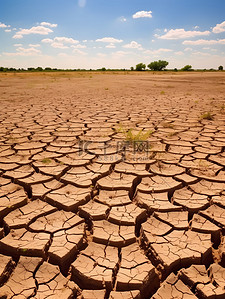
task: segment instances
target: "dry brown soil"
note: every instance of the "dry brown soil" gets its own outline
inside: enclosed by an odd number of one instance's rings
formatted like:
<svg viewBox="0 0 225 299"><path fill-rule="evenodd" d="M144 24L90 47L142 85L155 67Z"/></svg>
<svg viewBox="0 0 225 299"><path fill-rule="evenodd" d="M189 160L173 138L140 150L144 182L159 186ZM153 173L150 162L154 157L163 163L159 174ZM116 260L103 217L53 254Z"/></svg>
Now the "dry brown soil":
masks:
<svg viewBox="0 0 225 299"><path fill-rule="evenodd" d="M159 73L137 72L75 72L71 73L58 72L54 73L0 73L0 294L0 298L99 298L153 298L158 299L187 298L225 298L225 77L225 72L205 73L201 72L179 73L165 72Z"/></svg>

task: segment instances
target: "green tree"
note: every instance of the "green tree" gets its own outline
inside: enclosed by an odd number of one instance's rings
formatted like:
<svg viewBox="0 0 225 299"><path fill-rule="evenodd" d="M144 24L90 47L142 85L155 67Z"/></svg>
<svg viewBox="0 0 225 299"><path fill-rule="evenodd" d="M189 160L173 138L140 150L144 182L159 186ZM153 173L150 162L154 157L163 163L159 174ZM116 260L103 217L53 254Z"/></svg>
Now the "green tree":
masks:
<svg viewBox="0 0 225 299"><path fill-rule="evenodd" d="M191 65L187 65L185 66L180 70L183 71L191 71L192 70L192 66Z"/></svg>
<svg viewBox="0 0 225 299"><path fill-rule="evenodd" d="M164 70L169 63L167 61L159 60L160 61L155 61L150 63L148 66L149 69L155 71L160 71Z"/></svg>
<svg viewBox="0 0 225 299"><path fill-rule="evenodd" d="M219 71L223 71L223 66L221 64L218 68Z"/></svg>
<svg viewBox="0 0 225 299"><path fill-rule="evenodd" d="M134 71L134 67L129 68L132 70L130 71Z"/></svg>
<svg viewBox="0 0 225 299"><path fill-rule="evenodd" d="M140 63L136 65L136 71L141 71L145 70L146 66L145 64L141 63Z"/></svg>

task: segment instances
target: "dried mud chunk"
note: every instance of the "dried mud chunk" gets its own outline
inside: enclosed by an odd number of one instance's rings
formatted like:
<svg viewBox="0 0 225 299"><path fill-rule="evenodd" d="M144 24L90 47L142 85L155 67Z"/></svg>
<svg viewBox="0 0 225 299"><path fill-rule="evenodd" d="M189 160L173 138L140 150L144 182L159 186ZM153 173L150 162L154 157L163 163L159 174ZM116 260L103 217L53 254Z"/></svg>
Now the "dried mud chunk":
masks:
<svg viewBox="0 0 225 299"><path fill-rule="evenodd" d="M2 196L0 195L0 217L2 218L9 213L15 209L22 206L26 204L28 199L23 189L22 190L20 186L13 185L19 190ZM4 194L4 191L3 192Z"/></svg>
<svg viewBox="0 0 225 299"><path fill-rule="evenodd" d="M109 214L108 220L113 223L120 225L133 225L138 224L146 220L147 216L145 209L142 209L136 206L136 205L132 203L124 206L112 207L111 210Z"/></svg>
<svg viewBox="0 0 225 299"><path fill-rule="evenodd" d="M41 258L29 257L20 257L19 261L14 271L7 282L0 288L0 292L1 298L30 298L30 296L34 295L36 287L35 280L33 277L33 274L36 269L41 262L42 260Z"/></svg>
<svg viewBox="0 0 225 299"><path fill-rule="evenodd" d="M196 287L196 291L197 295L204 298L211 299L217 298L222 299L225 297L225 290L220 287L217 287L211 283L205 284L199 283Z"/></svg>
<svg viewBox="0 0 225 299"><path fill-rule="evenodd" d="M63 298L68 299L76 296L77 292L79 288L78 287L74 282L70 281L61 274L59 268L46 262L44 262L40 267L37 272L35 276L38 285L37 292L35 296L36 299L55 298Z"/></svg>
<svg viewBox="0 0 225 299"><path fill-rule="evenodd" d="M167 164L162 162L158 162L150 166L150 170L153 174L165 176L173 176L181 174L185 172L185 169L181 167L171 164Z"/></svg>
<svg viewBox="0 0 225 299"><path fill-rule="evenodd" d="M205 209L209 204L208 196L207 195L199 194L194 193L186 187L179 190L176 190L173 195L172 202L176 204L186 208L191 212L198 212L200 208L201 209Z"/></svg>
<svg viewBox="0 0 225 299"><path fill-rule="evenodd" d="M150 212L157 211L163 212L176 211L182 210L182 207L180 206L176 206L169 202L168 198L168 194L167 192L159 193L151 193L149 194L138 191L136 194L135 199L136 203L141 207L145 208L146 209Z"/></svg>
<svg viewBox="0 0 225 299"><path fill-rule="evenodd" d="M74 258L74 257L78 252L82 246L85 232L84 227L85 229L85 225L86 224L82 223L70 229L56 232L53 236L53 240L49 249L48 252L50 258L50 262L56 263L60 265L63 269L67 266L68 262Z"/></svg>
<svg viewBox="0 0 225 299"><path fill-rule="evenodd" d="M140 296L140 291L138 290L134 290L132 291L125 291L121 292L113 291L110 293L109 299L138 299L142 298Z"/></svg>
<svg viewBox="0 0 225 299"><path fill-rule="evenodd" d="M167 152L171 153L184 155L188 155L193 153L193 151L192 147L185 147L172 145L169 147L169 151Z"/></svg>
<svg viewBox="0 0 225 299"><path fill-rule="evenodd" d="M66 164L64 165L75 166L80 166L89 164L95 157L96 156L92 154L82 153L77 151L76 153L69 153L69 151L68 150L68 155L58 158L56 159L60 162ZM72 149L70 148L67 149L70 150ZM57 152L59 152L58 149ZM66 150L65 153L67 152Z"/></svg>
<svg viewBox="0 0 225 299"><path fill-rule="evenodd" d="M211 221L220 226L225 227L225 209L220 207L216 205L213 205L209 207L209 208L205 210L200 212L200 215L204 216L210 220Z"/></svg>
<svg viewBox="0 0 225 299"><path fill-rule="evenodd" d="M56 208L53 207L47 203L39 200L35 200L30 202L26 205L13 211L7 215L4 219L7 225L11 228L19 228L26 227L31 221L36 219L37 218L48 214L56 211Z"/></svg>
<svg viewBox="0 0 225 299"><path fill-rule="evenodd" d="M175 181L172 177L167 177L157 176L159 175L156 176L143 178L140 184L138 185L137 190L145 193L157 192L161 192L172 191L179 188L182 184L183 183Z"/></svg>
<svg viewBox="0 0 225 299"><path fill-rule="evenodd" d="M54 178L51 176L45 175L41 173L36 173L36 172L31 175L27 177L23 178L20 178L16 180L20 183L27 184L29 185L42 183L47 182L52 180Z"/></svg>
<svg viewBox="0 0 225 299"><path fill-rule="evenodd" d="M99 181L98 179L97 186L100 188L98 189L111 190L125 190L129 191L132 189L136 176L132 175L123 174L114 172L113 173L106 177L102 178Z"/></svg>
<svg viewBox="0 0 225 299"><path fill-rule="evenodd" d="M131 201L129 197L129 192L125 190L117 190L113 191L107 190L99 190L99 195L97 195L94 199L99 202L108 206L121 206L126 205L131 203Z"/></svg>
<svg viewBox="0 0 225 299"><path fill-rule="evenodd" d="M225 183L221 182L212 182L205 180L201 180L201 181L197 183L190 186L191 189L196 193L203 194L211 196L220 195L225 189Z"/></svg>
<svg viewBox="0 0 225 299"><path fill-rule="evenodd" d="M94 243L90 243L90 244L72 264L72 277L79 285L81 287L85 289L97 289L112 288L112 280L113 272L115 268L118 261L118 250L116 247L106 246Z"/></svg>
<svg viewBox="0 0 225 299"><path fill-rule="evenodd" d="M82 217L93 220L100 220L105 219L109 211L109 207L105 205L99 203L95 201L91 200L86 204L78 208L79 210L79 215Z"/></svg>
<svg viewBox="0 0 225 299"><path fill-rule="evenodd" d="M49 234L43 233L34 233L30 232L23 228L22 229L12 230L10 232L7 236L0 240L0 250L2 250L2 252L8 253L13 255L34 256L39 256L44 257L45 255L45 250L47 245L48 245L50 238Z"/></svg>
<svg viewBox="0 0 225 299"><path fill-rule="evenodd" d="M45 146L46 145L40 142L35 142L29 141L31 142L26 142L19 144L15 145L14 149L15 148L17 150L27 150L32 149L30 150L37 149L41 148Z"/></svg>
<svg viewBox="0 0 225 299"><path fill-rule="evenodd" d="M159 289L156 294L154 294L152 298L155 299L169 299L167 298L173 299L177 298L188 299L197 298L191 291L176 275L172 273L167 278L163 283Z"/></svg>
<svg viewBox="0 0 225 299"><path fill-rule="evenodd" d="M225 293L225 268L224 268L218 264L214 263L215 264L211 264L208 270L209 271L209 275L212 281L214 282L220 287L224 290L224 295Z"/></svg>
<svg viewBox="0 0 225 299"><path fill-rule="evenodd" d="M225 154L224 152L218 155L210 155L208 159L209 159L209 161L218 163L219 164L224 167L225 167Z"/></svg>
<svg viewBox="0 0 225 299"><path fill-rule="evenodd" d="M104 299L105 297L106 291L104 290L83 290L82 292L81 299Z"/></svg>
<svg viewBox="0 0 225 299"><path fill-rule="evenodd" d="M225 194L220 195L222 196L213 196L212 198L212 202L217 205L221 207L225 208Z"/></svg>
<svg viewBox="0 0 225 299"><path fill-rule="evenodd" d="M171 226L163 222L152 216L145 222L141 224L141 237L146 243L150 243L154 242L156 236L162 236L166 234L170 231L172 230Z"/></svg>
<svg viewBox="0 0 225 299"><path fill-rule="evenodd" d="M46 201L51 204L57 207L57 208L61 208L66 211L77 211L77 210L79 206L84 204L90 199L91 189L89 188L79 188L69 184L66 186L56 190L51 191L51 192L46 195Z"/></svg>
<svg viewBox="0 0 225 299"><path fill-rule="evenodd" d="M223 167L205 160L200 160L198 161L199 163L195 166L197 167L190 170L191 175L204 179L217 182L224 182L225 178L224 170L223 172L222 169Z"/></svg>
<svg viewBox="0 0 225 299"><path fill-rule="evenodd" d="M117 275L116 284L116 290L121 291L140 290L141 294L148 295L158 286L159 282L156 272L154 267L144 254L141 251L137 244L133 244L126 247L122 248L121 253L121 265Z"/></svg>
<svg viewBox="0 0 225 299"><path fill-rule="evenodd" d="M188 221L188 212L186 211L176 211L172 212L166 212L168 213L156 212L154 213L155 217L159 219L161 221L167 223L167 224L172 226L175 229L183 230L187 229L189 224Z"/></svg>
<svg viewBox="0 0 225 299"><path fill-rule="evenodd" d="M153 250L153 254L159 262L163 264L167 273L173 271L182 267L186 267L192 263L199 264L211 259L211 236L208 234L203 234L191 231L172 231L172 232L162 237L160 236L155 239L150 245Z"/></svg>
<svg viewBox="0 0 225 299"><path fill-rule="evenodd" d="M104 175L108 174L109 170L110 167L94 163L95 164L92 164L93 171L90 166L89 169L85 167L74 167L67 172L61 179L61 181L65 183L69 183L82 188L86 187L90 187L92 185L99 179Z"/></svg>
<svg viewBox="0 0 225 299"><path fill-rule="evenodd" d="M48 159L44 160L43 158L43 160L39 162L40 161L33 162L33 165L39 169L41 173L52 176L57 177L61 176L68 167L60 163L55 162L54 160Z"/></svg>
<svg viewBox="0 0 225 299"><path fill-rule="evenodd" d="M105 220L101 221L96 221L94 222L93 231L93 240L94 242L103 244L117 247L121 247L129 245L135 242L136 240L135 234L134 227L130 226L119 226L115 224L113 224Z"/></svg>
<svg viewBox="0 0 225 299"><path fill-rule="evenodd" d="M0 253L0 286L2 285L4 281L8 278L15 265L11 257L2 255Z"/></svg>
<svg viewBox="0 0 225 299"><path fill-rule="evenodd" d="M134 165L123 162L120 163L115 165L115 171L121 173L130 174L138 176L148 176L151 174L146 170L146 166L143 164L134 164Z"/></svg>
<svg viewBox="0 0 225 299"><path fill-rule="evenodd" d="M5 176L10 178L17 179L21 179L29 176L33 174L34 173L34 169L29 165L24 165L26 166L21 166L15 169L10 171L10 170L5 172Z"/></svg>
<svg viewBox="0 0 225 299"><path fill-rule="evenodd" d="M35 231L42 231L50 233L54 233L58 231L71 228L84 222L84 219L83 219L71 212L66 212L62 210L60 210L45 216L40 217L34 222L30 225L30 228Z"/></svg>
<svg viewBox="0 0 225 299"><path fill-rule="evenodd" d="M221 229L217 226L205 218L200 215L196 214L194 214L194 215L191 222L191 229L195 231L204 233L208 233L212 235L212 241L215 242L219 242L220 237L220 233Z"/></svg>
<svg viewBox="0 0 225 299"><path fill-rule="evenodd" d="M46 182L38 184L35 184L31 186L32 193L32 197L34 198L38 198L42 197L53 190L56 190L62 187L64 185L58 181L54 179L53 180Z"/></svg>
<svg viewBox="0 0 225 299"><path fill-rule="evenodd" d="M185 269L181 269L179 272L179 276L185 284L189 285L191 287L199 283L206 284L210 283L210 279L207 273L207 271L205 265L191 265L189 268Z"/></svg>
<svg viewBox="0 0 225 299"><path fill-rule="evenodd" d="M189 175L185 173L181 173L183 174L177 175L173 178L175 178L179 181L181 181L186 185L193 184L199 181L199 179L195 177Z"/></svg>

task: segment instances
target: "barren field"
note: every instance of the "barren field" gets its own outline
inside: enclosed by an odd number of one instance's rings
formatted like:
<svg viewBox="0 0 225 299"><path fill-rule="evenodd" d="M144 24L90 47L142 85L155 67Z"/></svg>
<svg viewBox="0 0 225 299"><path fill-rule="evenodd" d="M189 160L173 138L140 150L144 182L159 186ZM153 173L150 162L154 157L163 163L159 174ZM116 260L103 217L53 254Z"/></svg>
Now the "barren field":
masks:
<svg viewBox="0 0 225 299"><path fill-rule="evenodd" d="M0 73L0 298L62 298L104 299L123 298L185 299L198 298L225 298L225 72L210 73L130 72L112 73L77 72L69 73Z"/></svg>

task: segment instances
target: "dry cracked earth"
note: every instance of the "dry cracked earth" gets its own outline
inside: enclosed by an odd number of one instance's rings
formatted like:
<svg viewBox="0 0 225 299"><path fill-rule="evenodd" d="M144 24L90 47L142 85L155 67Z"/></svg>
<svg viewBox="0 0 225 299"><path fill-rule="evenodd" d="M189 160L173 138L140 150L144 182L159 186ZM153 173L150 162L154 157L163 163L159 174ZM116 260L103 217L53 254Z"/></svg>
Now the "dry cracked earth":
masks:
<svg viewBox="0 0 225 299"><path fill-rule="evenodd" d="M138 74L56 73L52 74L5 74L0 76L1 97L0 108L0 298L81 298L85 299L140 298L169 299L178 298L225 298L225 100L224 95L225 73L175 74ZM126 142L130 128L134 138L141 130L152 133L140 142L143 148L136 148L132 141ZM204 118L205 112L210 112L210 117Z"/></svg>

